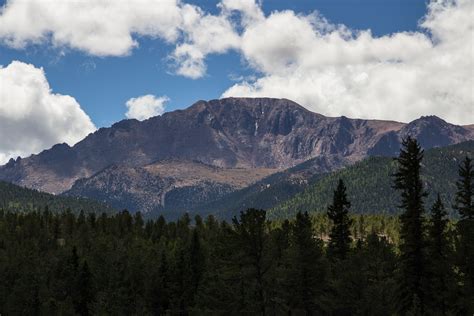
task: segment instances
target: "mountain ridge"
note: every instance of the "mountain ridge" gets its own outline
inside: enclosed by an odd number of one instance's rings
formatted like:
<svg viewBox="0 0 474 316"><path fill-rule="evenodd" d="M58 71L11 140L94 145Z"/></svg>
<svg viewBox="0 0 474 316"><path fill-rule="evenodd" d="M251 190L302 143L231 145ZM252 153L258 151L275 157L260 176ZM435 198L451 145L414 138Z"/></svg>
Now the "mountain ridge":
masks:
<svg viewBox="0 0 474 316"><path fill-rule="evenodd" d="M107 128L101 128L71 147L66 144L57 144L50 149L23 159L10 160L6 165L0 167L0 180L51 193L60 194L70 190L76 185L74 192L79 195L92 191L99 195L104 195L92 187L105 188L96 175L116 164L118 173L110 172L101 181L109 182L121 177L134 168L146 170L147 166L163 164L170 160L183 161L191 166L196 162L223 169L260 170L271 170L275 173L298 165L314 158L338 157L323 170L328 171L359 161L365 157L374 155L391 156L398 152L400 140L407 134L419 138L425 148L438 147L474 139L474 129L450 124L439 118L431 116L420 118L409 123L402 123L393 121L352 119L345 117L327 117L310 111L295 102L285 99L261 98L227 98L218 100L198 101L186 109L173 111L143 121L133 120L122 120ZM213 191L212 185L225 187L229 190L243 189L226 182L210 182L209 186L188 187L189 192ZM140 183L140 177L149 177L148 172L141 172L120 179L126 183ZM261 174L261 178L249 175L245 185L251 185L269 174ZM131 194L132 200L139 194L149 195L144 187L142 192ZM173 181L187 177L183 170L182 174L176 174ZM133 210L139 210L142 205L136 204ZM87 188L84 183L95 184ZM187 192L182 199L189 197ZM125 191L124 197L131 192Z"/></svg>

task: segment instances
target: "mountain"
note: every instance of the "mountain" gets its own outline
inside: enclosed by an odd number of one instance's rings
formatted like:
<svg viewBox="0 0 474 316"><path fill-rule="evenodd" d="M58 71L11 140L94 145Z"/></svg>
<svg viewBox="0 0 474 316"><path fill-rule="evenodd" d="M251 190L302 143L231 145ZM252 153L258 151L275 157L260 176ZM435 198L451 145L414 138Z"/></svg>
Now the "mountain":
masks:
<svg viewBox="0 0 474 316"><path fill-rule="evenodd" d="M190 210L194 205L218 199L226 194L246 186L270 174L275 173L275 169L256 168L252 169L224 168L207 165L200 162L168 160L147 165L143 167L134 167L111 165L90 178L80 179L75 182L71 189L63 194L70 196L84 196L101 201L105 201L115 207L141 211L145 213L153 211L173 210L177 212Z"/></svg>
<svg viewBox="0 0 474 316"><path fill-rule="evenodd" d="M397 132L391 131L382 136L378 143L367 152L372 156L397 156L399 151L401 140L408 136L416 137L421 146L425 148L441 147L469 140L474 138L474 129L470 126L458 126L450 124L436 116L424 116L405 125Z"/></svg>
<svg viewBox="0 0 474 316"><path fill-rule="evenodd" d="M57 212L61 212L69 209L77 214L82 210L87 213L111 213L115 211L108 205L84 198L57 196L47 193L25 188L6 182L0 181L0 209L14 211L25 211L44 210L46 206L50 211Z"/></svg>
<svg viewBox="0 0 474 316"><path fill-rule="evenodd" d="M125 120L115 124L109 128L101 128L71 148L66 144L55 145L51 149L25 159L13 160L0 169L0 179L48 192L61 193L71 188L76 179L89 177L114 164L132 167L143 166L160 161L173 159L188 161L198 161L205 164L225 168L272 168L285 169L320 155L339 154L359 160L384 132L401 129L402 123L378 121L352 120L345 118L328 118L312 112L289 100L260 98L258 99L231 98L219 100L200 101L185 110L178 110L140 122L136 120Z"/></svg>
<svg viewBox="0 0 474 316"><path fill-rule="evenodd" d="M241 211L250 208L269 209L291 198L297 194L304 191L308 186L314 183L327 173L331 171L336 170L348 165L348 161L338 156L323 156L311 159L294 167L276 173L262 179L251 185L239 190L233 191L213 201L206 201L205 203L194 205L189 211L205 215L212 214L222 218L230 218L237 214Z"/></svg>
<svg viewBox="0 0 474 316"><path fill-rule="evenodd" d="M76 195L100 199L118 207L127 207L131 210L160 211L167 209L185 210L195 205L209 205L231 192L241 190L273 173L277 182L287 187L286 173L277 174L312 159L313 167L295 177L304 183L318 173L330 171L361 160L369 155L391 155L397 151L401 137L409 133L421 137L426 148L456 143L474 138L474 129L453 125L435 117L423 117L409 124L387 121L352 119L345 117L327 117L309 111L294 102L284 99L258 98L227 98L222 100L199 101L185 110L177 110L144 121L124 120L106 128L101 128L72 147L65 144L59 144L38 154L22 159L11 160L5 165L0 167L0 179L27 187L58 194ZM167 167L180 171L171 174L167 173ZM297 181L290 176L290 183Z"/></svg>
<svg viewBox="0 0 474 316"><path fill-rule="evenodd" d="M285 218L294 216L298 211L319 212L325 212L332 199L332 194L339 179L343 180L347 187L348 196L351 203L351 212L369 214L395 214L399 212L396 206L400 204L399 193L392 188L393 182L392 174L397 170L397 163L393 158L385 157L370 157L353 165L327 175L323 177L304 191L276 206L269 213L269 218ZM425 202L426 210L430 208L436 197L437 193L441 194L447 208L453 214L452 206L456 189L455 183L458 178L458 166L465 156L474 157L474 141L470 141L441 148L434 148L426 151L422 164L422 178L425 188L429 194Z"/></svg>

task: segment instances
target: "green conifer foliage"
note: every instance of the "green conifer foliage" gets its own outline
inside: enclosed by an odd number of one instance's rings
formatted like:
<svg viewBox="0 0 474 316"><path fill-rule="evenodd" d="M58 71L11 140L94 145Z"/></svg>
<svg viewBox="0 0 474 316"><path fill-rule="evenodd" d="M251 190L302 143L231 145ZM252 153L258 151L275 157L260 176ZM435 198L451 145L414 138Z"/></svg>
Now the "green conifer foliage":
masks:
<svg viewBox="0 0 474 316"><path fill-rule="evenodd" d="M400 191L401 195L401 203L400 207L403 211L400 217L401 224L400 239L401 237L400 252L399 273L398 282L399 286L398 297L398 307L401 314L414 313L418 311L424 312L424 308L425 290L423 286L423 279L426 273L425 243L424 224L424 207L423 198L426 196L420 176L421 170L421 164L423 157L423 151L417 141L410 136L403 140L399 157L396 159L398 163L398 171L394 174L395 180L394 188Z"/></svg>
<svg viewBox="0 0 474 316"><path fill-rule="evenodd" d="M335 258L340 259L344 259L347 255L350 249L350 246L352 241L350 233L350 227L352 223L352 219L350 219L348 215L351 204L348 200L345 186L341 178L333 195L333 202L328 208L327 214L329 218L333 223L333 226L329 235L330 238L328 248L328 252Z"/></svg>
<svg viewBox="0 0 474 316"><path fill-rule="evenodd" d="M457 225L459 239L457 249L458 264L461 275L462 295L459 301L459 307L461 312L468 314L474 313L474 182L474 168L472 161L469 157L466 157L459 167L459 179L457 183L457 189L454 208L458 211L461 218Z"/></svg>
<svg viewBox="0 0 474 316"><path fill-rule="evenodd" d="M428 287L427 299L428 313L433 314L448 315L453 305L453 296L455 292L455 282L453 266L453 253L452 244L449 239L448 234L448 224L447 213L442 202L439 193L437 199L431 209L431 215L428 232L428 237L427 258L429 258L429 265L427 269L427 289Z"/></svg>

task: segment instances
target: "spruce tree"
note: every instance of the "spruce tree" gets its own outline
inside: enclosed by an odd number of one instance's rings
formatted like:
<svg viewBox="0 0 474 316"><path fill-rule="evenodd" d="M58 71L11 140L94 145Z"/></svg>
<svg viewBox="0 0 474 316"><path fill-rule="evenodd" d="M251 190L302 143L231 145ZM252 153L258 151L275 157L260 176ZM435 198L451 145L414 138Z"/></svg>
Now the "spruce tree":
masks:
<svg viewBox="0 0 474 316"><path fill-rule="evenodd" d="M195 227L193 231L189 247L188 248L189 257L188 268L186 272L187 276L188 287L187 291L189 292L188 298L189 302L188 301L189 306L194 306L196 298L202 279L205 269L205 259L201 243L201 240L198 232Z"/></svg>
<svg viewBox="0 0 474 316"><path fill-rule="evenodd" d="M292 224L288 260L288 266L286 287L288 295L288 302L290 309L297 314L303 312L307 315L320 314L324 314L324 305L322 301L322 297L326 289L325 282L327 273L323 259L322 252L322 241L315 238L315 233L313 229L311 219L307 212L303 213L298 212L293 226Z"/></svg>
<svg viewBox="0 0 474 316"><path fill-rule="evenodd" d="M273 267L268 278L269 283L273 285L269 287L270 307L270 314L275 314L279 309L288 310L288 280L287 273L288 269L292 267L292 262L288 254L290 247L290 241L292 226L293 226L287 218L281 223L281 227L277 227L271 230L270 232L272 255L274 262Z"/></svg>
<svg viewBox="0 0 474 316"><path fill-rule="evenodd" d="M419 310L424 311L424 295L423 280L425 273L425 247L424 224L424 207L423 198L426 196L420 175L421 171L421 164L423 157L423 151L417 141L418 140L408 137L402 141L402 146L399 157L396 159L398 163L398 170L394 175L395 179L395 183L394 187L401 192L401 203L399 207L404 211L400 217L401 226L400 231L400 256L398 281L399 287L398 296L398 305L400 314L406 314L415 310Z"/></svg>
<svg viewBox="0 0 474 316"><path fill-rule="evenodd" d="M144 221L141 212L136 212L134 216L134 229L136 233L140 234L142 232L144 225Z"/></svg>
<svg viewBox="0 0 474 316"><path fill-rule="evenodd" d="M437 199L431 209L431 215L428 239L428 253L429 263L427 274L427 288L428 286L427 303L430 314L437 313L441 315L445 315L449 314L452 304L452 295L454 288L454 274L451 260L453 252L452 253L451 244L448 238L447 226L448 222L447 215L439 193Z"/></svg>
<svg viewBox="0 0 474 316"><path fill-rule="evenodd" d="M463 162L459 167L459 175L460 179L456 184L458 190L456 194L454 207L459 213L462 219L474 220L474 186L473 182L474 178L474 169L472 163L472 159L466 156Z"/></svg>
<svg viewBox="0 0 474 316"><path fill-rule="evenodd" d="M78 276L77 283L77 296L75 304L77 313L82 316L86 316L90 314L90 309L92 301L93 301L94 295L92 291L92 275L89 269L89 267L86 261L84 262Z"/></svg>
<svg viewBox="0 0 474 316"><path fill-rule="evenodd" d="M333 222L333 226L329 235L330 241L329 239L328 252L331 257L337 259L345 259L350 248L351 241L350 228L352 221L348 215L349 210L351 205L347 197L346 188L341 178L338 183L338 184L333 196L333 202L328 208L327 212L329 219Z"/></svg>
<svg viewBox="0 0 474 316"><path fill-rule="evenodd" d="M242 251L241 263L242 261L242 269L245 269L247 265L251 268L256 287L255 290L256 295L255 300L261 315L266 315L266 300L265 275L268 271L271 263L267 255L268 235L266 231L266 214L265 210L249 209L241 213L240 220L235 217L233 219L233 225L235 233L236 246Z"/></svg>
<svg viewBox="0 0 474 316"><path fill-rule="evenodd" d="M350 251L352 239L351 238L351 229L352 220L349 218L348 213L351 205L347 197L346 188L342 180L339 179L337 187L333 195L333 202L328 208L327 214L333 225L329 234L329 242L327 252L331 265L331 288L330 293L332 294L331 303L332 314L339 315L350 315L352 312L352 299L348 299L347 293L350 292L348 284L353 281L347 267L352 265L352 257Z"/></svg>
<svg viewBox="0 0 474 316"><path fill-rule="evenodd" d="M362 269L358 270L351 268L354 274L360 274L367 283L363 291L362 299L357 300L358 310L357 315L395 315L395 308L393 300L394 294L396 290L395 281L393 277L396 265L395 245L389 242L386 237L380 237L375 231L371 231L367 236L363 243L363 249L359 255L362 259Z"/></svg>
<svg viewBox="0 0 474 316"><path fill-rule="evenodd" d="M170 285L169 268L168 261L166 255L164 251L162 251L161 254L158 268L153 276L152 289L152 307L155 315L161 315L165 314L169 312L170 302Z"/></svg>
<svg viewBox="0 0 474 316"><path fill-rule="evenodd" d="M459 240L457 250L458 265L461 273L462 293L459 304L462 312L468 314L474 313L474 186L473 182L474 176L474 171L471 159L467 156L459 168L459 180L457 183L458 190L456 195L454 208L459 212L461 218L457 225Z"/></svg>

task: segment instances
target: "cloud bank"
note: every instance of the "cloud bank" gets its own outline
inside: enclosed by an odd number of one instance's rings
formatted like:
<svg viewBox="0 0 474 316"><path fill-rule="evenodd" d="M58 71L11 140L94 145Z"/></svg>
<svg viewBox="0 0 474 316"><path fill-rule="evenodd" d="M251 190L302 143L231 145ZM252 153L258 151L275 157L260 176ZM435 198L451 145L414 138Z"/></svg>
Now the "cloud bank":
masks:
<svg viewBox="0 0 474 316"><path fill-rule="evenodd" d="M129 99L126 103L128 110L126 113L126 117L131 119L144 120L154 116L160 115L164 113L165 109L165 103L169 101L169 98L165 96L159 97L152 95L145 95L143 96Z"/></svg>
<svg viewBox="0 0 474 316"><path fill-rule="evenodd" d="M138 46L137 38L146 36L175 45L168 58L176 74L195 79L206 75L206 57L212 54L223 54L231 50L238 52L245 64L255 71L256 80L242 80L226 90L221 96L267 96L293 99L309 109L326 115L386 119L409 121L423 115L434 114L455 123L468 124L474 122L474 55L473 51L474 41L474 0L432 0L417 31L396 33L378 37L373 35L370 30L354 30L342 25L333 24L318 13L300 14L290 10L264 14L261 3L253 0L223 0L218 3L219 12L213 15L194 5L175 0L89 0L75 1L9 0L0 13L0 41L13 47L21 48L33 43L50 43L54 46L80 50L92 55L105 56L121 56L129 54Z"/></svg>
<svg viewBox="0 0 474 316"><path fill-rule="evenodd" d="M139 45L133 35L155 37L170 42L174 41L178 36L178 28L181 18L180 8L177 0L84 0L78 1L8 0L2 10L0 18L0 38L10 46L20 48L32 43L41 43L47 41L58 47L65 46L83 51L92 55L103 56L120 56L129 54L132 49Z"/></svg>
<svg viewBox="0 0 474 316"><path fill-rule="evenodd" d="M423 115L434 114L455 123L469 124L474 122L474 55L473 51L474 21L472 17L474 2L469 0L452 1L433 1L429 4L427 13L420 25L424 32L403 32L375 38L370 31L355 31L339 25L333 25L317 14L298 15L291 11L275 12L261 21L251 24L243 30L241 50L246 61L263 75L253 81L237 83L224 92L222 96L269 96L293 99L313 111L332 116L346 115L352 117L387 119L409 121Z"/></svg>
<svg viewBox="0 0 474 316"><path fill-rule="evenodd" d="M0 67L0 133L1 137L0 146L0 164L7 162L9 158L27 155L38 152L55 144L65 142L72 145L95 130L95 126L81 108L75 99L70 96L53 93L45 76L43 69L36 68L32 65L14 61L4 68Z"/></svg>

